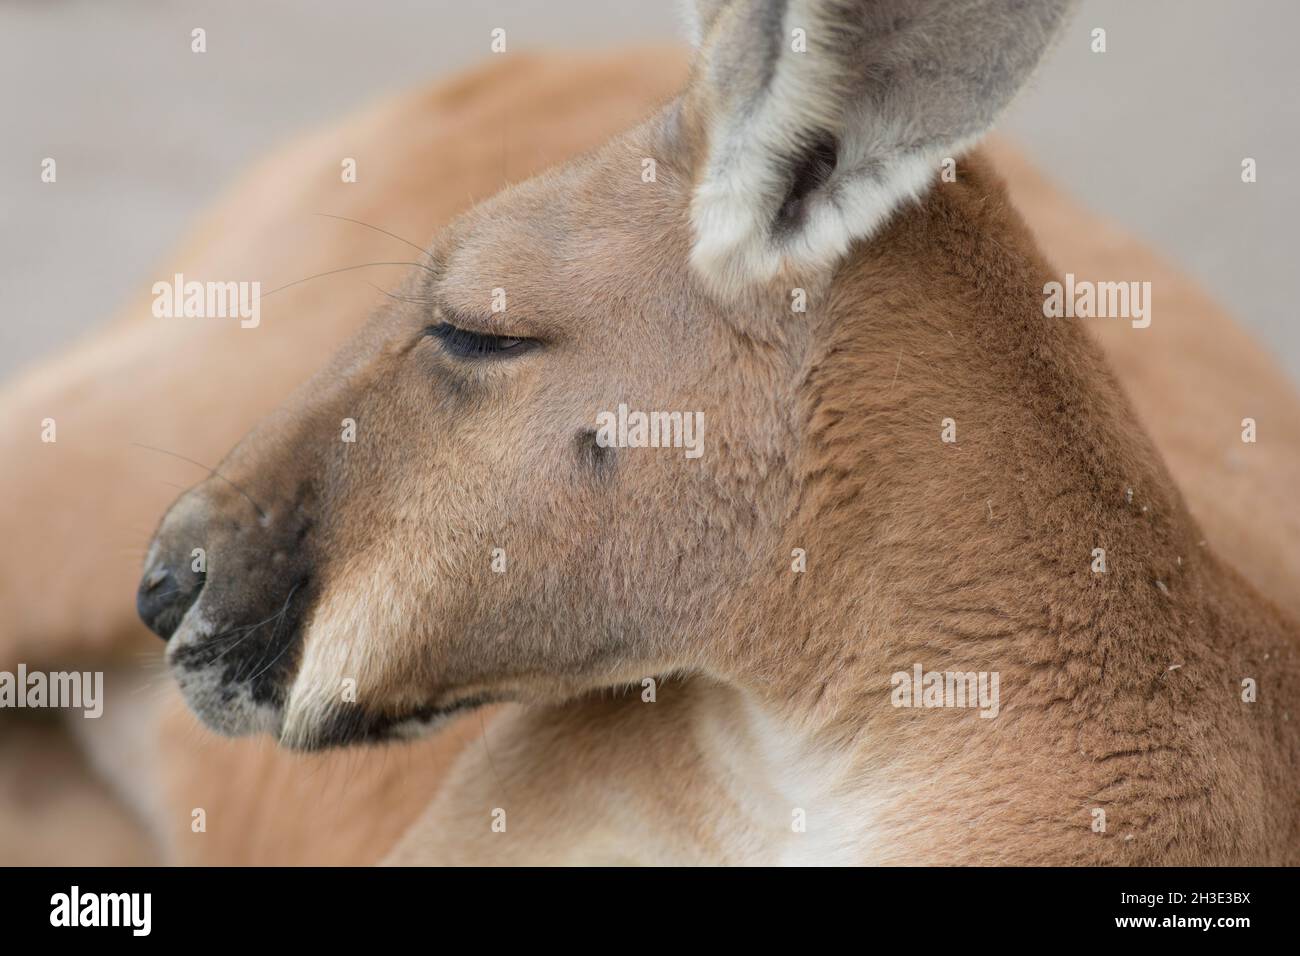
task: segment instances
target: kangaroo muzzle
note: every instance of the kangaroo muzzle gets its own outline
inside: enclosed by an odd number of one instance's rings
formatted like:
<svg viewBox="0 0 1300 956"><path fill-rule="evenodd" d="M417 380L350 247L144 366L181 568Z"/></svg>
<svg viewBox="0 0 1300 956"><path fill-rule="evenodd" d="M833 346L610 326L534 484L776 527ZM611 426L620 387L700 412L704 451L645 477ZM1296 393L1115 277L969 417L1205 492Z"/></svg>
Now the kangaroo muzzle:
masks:
<svg viewBox="0 0 1300 956"><path fill-rule="evenodd" d="M216 474L180 498L167 513L151 545L137 594L137 611L147 627L168 642L166 659L190 706L211 728L226 734L277 730L287 693L297 665L306 615L314 600L313 561L314 495L309 486L297 486L287 495L261 490L261 500Z"/></svg>

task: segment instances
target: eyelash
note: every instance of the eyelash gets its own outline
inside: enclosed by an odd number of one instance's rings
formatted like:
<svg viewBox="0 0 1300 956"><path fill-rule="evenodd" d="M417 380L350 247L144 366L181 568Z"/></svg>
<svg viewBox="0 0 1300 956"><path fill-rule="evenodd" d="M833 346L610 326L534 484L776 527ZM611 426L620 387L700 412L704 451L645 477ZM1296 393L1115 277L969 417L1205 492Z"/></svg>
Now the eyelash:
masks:
<svg viewBox="0 0 1300 956"><path fill-rule="evenodd" d="M444 322L427 328L425 334L440 341L445 351L456 358L470 360L511 357L529 349L539 343L534 339L490 335L474 332Z"/></svg>

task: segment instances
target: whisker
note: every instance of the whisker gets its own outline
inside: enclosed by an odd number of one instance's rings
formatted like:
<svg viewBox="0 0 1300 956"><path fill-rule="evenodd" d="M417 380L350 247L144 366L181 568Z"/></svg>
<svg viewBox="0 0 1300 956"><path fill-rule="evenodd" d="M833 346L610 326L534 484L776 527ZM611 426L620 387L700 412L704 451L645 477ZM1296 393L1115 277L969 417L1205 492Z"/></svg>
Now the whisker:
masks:
<svg viewBox="0 0 1300 956"><path fill-rule="evenodd" d="M344 221L359 225L390 237L404 243L425 255L429 254L427 250L419 245L389 231L365 222L355 219L343 216L317 212L315 215Z"/></svg>
<svg viewBox="0 0 1300 956"><path fill-rule="evenodd" d="M406 304L423 305L431 305L433 300L425 296L408 296L392 292L381 287L373 283L367 282L371 287L392 299Z"/></svg>
<svg viewBox="0 0 1300 956"><path fill-rule="evenodd" d="M248 501L253 507L262 521L267 520L267 514L255 500L237 484L219 472L214 468L180 454L164 449L135 442L130 442L134 446L161 453L166 454L204 469L214 476L226 482Z"/></svg>
<svg viewBox="0 0 1300 956"><path fill-rule="evenodd" d="M268 620L274 619L276 623L270 639L266 644L266 648L254 667L262 661L273 647L281 625L290 606L294 596L301 586L299 581L290 592L280 610ZM285 646L273 660L255 674L251 675L248 679L250 683L272 666L279 660L292 644L292 642L286 642Z"/></svg>
<svg viewBox="0 0 1300 956"><path fill-rule="evenodd" d="M280 652L263 668L249 678L250 682L255 680L276 664L293 645L293 641L286 641ZM276 628L273 634L272 640L268 642L268 648L274 646L274 635L278 633L279 627L278 622Z"/></svg>
<svg viewBox="0 0 1300 956"><path fill-rule="evenodd" d="M314 279L373 266L412 266L423 269L436 277L439 272L426 264L410 261L376 261L321 272L286 284L261 294L263 299L275 293Z"/></svg>

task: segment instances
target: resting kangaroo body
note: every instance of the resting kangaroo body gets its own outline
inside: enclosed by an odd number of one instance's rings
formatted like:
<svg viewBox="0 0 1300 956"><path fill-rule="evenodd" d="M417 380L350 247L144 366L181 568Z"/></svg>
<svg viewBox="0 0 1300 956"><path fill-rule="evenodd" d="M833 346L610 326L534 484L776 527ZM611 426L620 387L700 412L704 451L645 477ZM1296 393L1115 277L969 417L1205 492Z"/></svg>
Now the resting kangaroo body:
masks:
<svg viewBox="0 0 1300 956"><path fill-rule="evenodd" d="M392 854L394 862L1294 862L1297 851L1294 625L1214 557L1080 322L1043 316L1044 284L1054 279L983 158L963 152L1033 69L1066 4L790 3L783 18L761 3L703 4L696 69L686 93L654 118L591 156L499 195L441 233L404 294L167 514L149 554L140 594L141 616L168 640L167 659L194 711L224 733L267 731L302 749L416 734L460 711L500 701L526 702L494 723L491 750L466 751L434 803ZM702 455L603 441L597 423L618 407L703 415ZM916 670L981 676L981 707L935 707L897 692ZM806 53L786 48L793 31L805 31ZM951 156L957 179L938 181Z"/></svg>

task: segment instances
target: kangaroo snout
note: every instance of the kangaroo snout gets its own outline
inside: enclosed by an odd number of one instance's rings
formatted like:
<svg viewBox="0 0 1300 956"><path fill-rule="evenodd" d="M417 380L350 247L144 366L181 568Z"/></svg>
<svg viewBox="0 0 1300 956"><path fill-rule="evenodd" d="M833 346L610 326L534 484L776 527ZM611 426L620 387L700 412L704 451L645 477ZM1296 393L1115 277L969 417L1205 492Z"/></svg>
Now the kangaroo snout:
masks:
<svg viewBox="0 0 1300 956"><path fill-rule="evenodd" d="M314 522L310 488L296 487L293 494L280 496L262 489L265 505L224 475L215 474L180 498L167 513L151 544L137 595L137 610L145 625L168 642L166 659L188 703L208 725L222 733L238 734L261 730L276 732L296 664L304 619L312 598L311 534Z"/></svg>

